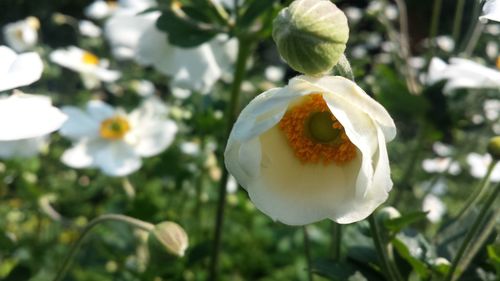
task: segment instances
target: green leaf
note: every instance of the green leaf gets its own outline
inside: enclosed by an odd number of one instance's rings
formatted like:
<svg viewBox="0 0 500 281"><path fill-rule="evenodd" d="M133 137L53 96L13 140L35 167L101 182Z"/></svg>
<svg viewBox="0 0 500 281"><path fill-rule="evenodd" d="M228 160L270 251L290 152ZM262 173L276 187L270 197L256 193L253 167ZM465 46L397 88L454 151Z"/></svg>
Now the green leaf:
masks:
<svg viewBox="0 0 500 281"><path fill-rule="evenodd" d="M422 220L426 218L427 213L425 212L417 211L419 212L415 212L407 214L406 214L398 218L387 220L384 222L384 226L388 229L395 232L399 232L400 231L404 228L418 221Z"/></svg>
<svg viewBox="0 0 500 281"><path fill-rule="evenodd" d="M186 48L195 47L204 43L208 41L213 38L216 34L216 32L212 30L205 30L200 28L190 20L180 17L171 11L163 11L162 15L158 19L156 24L159 29L165 31L168 35L168 41L173 45Z"/></svg>
<svg viewBox="0 0 500 281"><path fill-rule="evenodd" d="M251 0L246 2L247 6L246 4L247 7L239 20L239 24L243 27L247 27L261 15L266 11L272 8L274 5L276 1L272 0Z"/></svg>
<svg viewBox="0 0 500 281"><path fill-rule="evenodd" d="M490 265L491 264L492 264L496 271L498 276L500 276L500 244L492 244L494 245L488 245L487 247L487 251Z"/></svg>
<svg viewBox="0 0 500 281"><path fill-rule="evenodd" d="M343 281L347 280L351 277L357 272L362 274L367 280L374 281L382 281L383 279L379 273L373 270L370 266L366 264L362 264L349 260L344 261L340 262L336 262L329 260L318 260L312 263L313 272L319 275L327 278L334 281Z"/></svg>

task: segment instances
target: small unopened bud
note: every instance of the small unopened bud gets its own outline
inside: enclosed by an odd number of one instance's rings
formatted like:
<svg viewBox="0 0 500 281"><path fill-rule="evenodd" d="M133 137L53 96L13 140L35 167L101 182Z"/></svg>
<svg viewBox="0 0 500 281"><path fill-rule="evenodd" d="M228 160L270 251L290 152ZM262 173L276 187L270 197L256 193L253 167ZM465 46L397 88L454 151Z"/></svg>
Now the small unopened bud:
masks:
<svg viewBox="0 0 500 281"><path fill-rule="evenodd" d="M276 43L281 57L295 70L301 73L309 75L320 75L329 72L338 62L345 49L349 34L349 28L345 14L332 3L328 0L296 0L288 7L283 9L278 15L273 23L273 38Z"/></svg>
<svg viewBox="0 0 500 281"><path fill-rule="evenodd" d="M395 208L391 206L388 206L383 208L377 213L376 214L376 218L379 223L383 223L386 221L394 219L401 217L401 215L399 211Z"/></svg>
<svg viewBox="0 0 500 281"><path fill-rule="evenodd" d="M491 138L488 144L487 149L488 153L490 153L495 161L500 161L500 136L496 136L492 138Z"/></svg>
<svg viewBox="0 0 500 281"><path fill-rule="evenodd" d="M155 227L151 232L149 238L151 244L154 249L158 243L169 253L180 257L184 256L185 251L188 246L188 237L186 233L183 228L179 225L173 222L163 222L155 226Z"/></svg>

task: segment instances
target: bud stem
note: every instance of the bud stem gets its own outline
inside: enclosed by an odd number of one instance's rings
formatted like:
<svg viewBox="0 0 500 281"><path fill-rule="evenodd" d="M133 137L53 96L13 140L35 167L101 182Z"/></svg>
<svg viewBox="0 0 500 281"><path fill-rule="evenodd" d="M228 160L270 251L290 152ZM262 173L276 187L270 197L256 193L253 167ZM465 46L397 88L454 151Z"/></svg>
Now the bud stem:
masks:
<svg viewBox="0 0 500 281"><path fill-rule="evenodd" d="M311 252L310 247L310 240L306 225L302 227L303 231L304 250L305 258L306 256L307 268L308 281L313 281L312 264Z"/></svg>
<svg viewBox="0 0 500 281"><path fill-rule="evenodd" d="M354 81L354 75L351 67L349 62L346 57L345 54L342 54L337 64L337 65L334 66L334 69L339 75L349 79L349 80Z"/></svg>
<svg viewBox="0 0 500 281"><path fill-rule="evenodd" d="M135 227L142 229L146 231L151 231L154 229L154 225L134 218L123 215L117 214L106 214L98 217L89 222L82 231L80 236L77 240L73 245L69 253L66 257L62 266L53 281L59 281L63 279L65 275L71 264L72 260L76 254L84 239L87 235L94 227L103 222L110 221L116 221L123 222Z"/></svg>

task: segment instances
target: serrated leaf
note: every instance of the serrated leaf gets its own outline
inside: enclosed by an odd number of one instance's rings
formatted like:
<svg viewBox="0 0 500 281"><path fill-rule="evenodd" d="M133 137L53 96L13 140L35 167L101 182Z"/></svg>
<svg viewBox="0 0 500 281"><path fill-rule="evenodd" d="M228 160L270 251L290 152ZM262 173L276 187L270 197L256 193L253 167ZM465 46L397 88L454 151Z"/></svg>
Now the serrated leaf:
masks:
<svg viewBox="0 0 500 281"><path fill-rule="evenodd" d="M418 212L409 213L397 218L384 221L384 226L388 229L395 232L399 232L400 231L404 228L418 221L422 220L426 218L427 213L425 212L418 211Z"/></svg>

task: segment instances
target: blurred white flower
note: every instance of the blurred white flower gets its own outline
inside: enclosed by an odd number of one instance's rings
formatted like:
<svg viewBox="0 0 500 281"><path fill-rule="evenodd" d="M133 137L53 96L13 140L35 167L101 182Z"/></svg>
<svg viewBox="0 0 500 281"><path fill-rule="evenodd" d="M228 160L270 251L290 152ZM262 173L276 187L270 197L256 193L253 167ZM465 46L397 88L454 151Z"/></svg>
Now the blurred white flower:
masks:
<svg viewBox="0 0 500 281"><path fill-rule="evenodd" d="M265 75L265 79L272 82L279 82L283 80L285 76L285 70L283 67L275 66L270 66L266 67L264 75Z"/></svg>
<svg viewBox="0 0 500 281"><path fill-rule="evenodd" d="M500 22L500 1L496 0L487 0L483 7L483 14L478 18L484 23L488 21L489 20Z"/></svg>
<svg viewBox="0 0 500 281"><path fill-rule="evenodd" d="M454 149L451 145L448 145L444 143L440 142L434 142L432 146L433 151L438 155L442 157L450 156L453 153Z"/></svg>
<svg viewBox="0 0 500 281"><path fill-rule="evenodd" d="M493 161L491 155L487 154L482 155L477 153L469 153L467 156L467 162L470 167L469 171L472 176L476 178L482 179L487 173L488 168L492 161ZM500 166L497 162L491 174L490 179L491 182L500 182Z"/></svg>
<svg viewBox="0 0 500 281"><path fill-rule="evenodd" d="M205 93L209 92L214 83L230 70L235 59L237 47L235 40L219 36L209 42L193 48L180 48L168 44L167 35L157 29L155 23L160 14L156 12L139 15L132 9L120 9L106 23L105 34L112 47L113 53L118 59L134 59L142 65L151 65L160 72L171 77L170 86L187 89Z"/></svg>
<svg viewBox="0 0 500 281"><path fill-rule="evenodd" d="M497 59L499 54L499 48L497 42L493 41L489 41L486 46L485 51L487 55L490 59Z"/></svg>
<svg viewBox="0 0 500 281"><path fill-rule="evenodd" d="M351 53L352 57L357 59L366 58L368 52L367 48L363 45L358 45L351 48Z"/></svg>
<svg viewBox="0 0 500 281"><path fill-rule="evenodd" d="M397 7L393 4L390 4L386 6L384 10L384 15L390 20L395 20L398 18L399 12Z"/></svg>
<svg viewBox="0 0 500 281"><path fill-rule="evenodd" d="M350 223L364 219L377 207L386 200L392 187L386 144L395 137L396 129L392 119L384 108L372 99L352 81L338 76L326 76L319 78L301 76L291 79L286 87L272 89L261 94L251 101L243 110L233 128L225 152L225 163L227 168L242 187L246 189L253 203L263 212L273 219L292 225L302 225L328 218L340 223Z"/></svg>
<svg viewBox="0 0 500 281"><path fill-rule="evenodd" d="M356 7L351 6L344 9L344 11L350 23L354 24L358 23L361 19L363 15L363 13L361 9Z"/></svg>
<svg viewBox="0 0 500 281"><path fill-rule="evenodd" d="M448 157L441 157L437 158L429 159L424 159L422 163L423 170L429 173L442 173L447 172L452 175L458 175L461 171L461 169L459 163L455 161L452 161L452 159Z"/></svg>
<svg viewBox="0 0 500 281"><path fill-rule="evenodd" d="M102 60L95 55L89 52L74 46L71 46L65 49L57 49L50 54L51 61L64 67L80 73L87 88L93 88L99 84L99 81L108 82L113 82L120 78L122 74L118 71L110 70L108 68L108 63L106 60Z"/></svg>
<svg viewBox="0 0 500 281"><path fill-rule="evenodd" d="M141 157L149 157L159 154L173 142L178 126L172 121L166 118L167 108L162 102L155 98L151 98L144 101L142 105L129 114L119 109L115 109L102 101L95 100L88 103L85 111L75 107L64 107L63 110L69 117L68 121L62 127L60 133L74 141L74 146L63 153L61 161L72 168L98 168L108 176L125 176L138 170L142 164Z"/></svg>
<svg viewBox="0 0 500 281"><path fill-rule="evenodd" d="M238 187L238 184L235 178L231 175L230 174L226 185L226 189L228 194L233 194L237 191Z"/></svg>
<svg viewBox="0 0 500 281"><path fill-rule="evenodd" d="M102 32L101 28L93 23L93 22L86 20L80 20L78 24L79 32L84 36L95 38L101 36Z"/></svg>
<svg viewBox="0 0 500 281"><path fill-rule="evenodd" d="M172 87L171 90L173 96L179 99L185 99L189 98L192 94L192 91L187 89L179 88L175 87Z"/></svg>
<svg viewBox="0 0 500 281"><path fill-rule="evenodd" d="M486 118L491 121L494 121L498 119L500 115L500 100L496 99L489 99L483 102L483 108Z"/></svg>
<svg viewBox="0 0 500 281"><path fill-rule="evenodd" d="M443 35L442 36L438 36L435 38L435 42L438 47L442 50L446 52L451 52L454 50L455 46L455 42L452 37Z"/></svg>
<svg viewBox="0 0 500 281"><path fill-rule="evenodd" d="M5 42L12 48L17 52L22 52L29 49L33 48L36 44L38 40L38 30L40 26L39 20L35 17L30 16L23 20L22 20L7 24L3 27L3 31Z"/></svg>
<svg viewBox="0 0 500 281"><path fill-rule="evenodd" d="M420 57L414 56L416 57L411 57L409 60L409 65L413 68L418 70L422 69L426 65L426 61L425 58L421 57Z"/></svg>
<svg viewBox="0 0 500 281"><path fill-rule="evenodd" d="M194 156L199 155L200 151L200 146L199 142L191 141L189 142L183 142L180 146L181 151L185 154L192 156Z"/></svg>
<svg viewBox="0 0 500 281"><path fill-rule="evenodd" d="M490 68L484 66L471 60L460 58L451 58L449 64L447 64L442 60L435 57L431 61L427 75L427 79L426 80L428 84L432 84L442 80L447 80L443 90L446 94L458 88L473 88L477 89L486 88L500 88L500 71Z"/></svg>
<svg viewBox="0 0 500 281"><path fill-rule="evenodd" d="M97 0L93 2L90 5L85 8L84 13L86 17L97 20L103 19L109 16L113 13L116 8L117 4L114 2L110 2L102 0Z"/></svg>
<svg viewBox="0 0 500 281"><path fill-rule="evenodd" d="M40 57L37 53L32 52L20 54L19 55L9 48L5 46L0 46L0 92L28 85L40 79L43 69L43 63Z"/></svg>
<svg viewBox="0 0 500 281"><path fill-rule="evenodd" d="M148 97L153 96L155 92L155 88L154 84L150 81L146 80L136 80L132 82L132 88L136 91L139 96L144 97Z"/></svg>
<svg viewBox="0 0 500 281"><path fill-rule="evenodd" d="M440 198L432 194L428 194L424 199L422 205L422 210L428 212L427 217L431 222L435 223L440 221L443 216L446 212L446 206L440 199Z"/></svg>
<svg viewBox="0 0 500 281"><path fill-rule="evenodd" d="M47 97L17 92L7 97L0 97L0 141L12 141L40 137L48 134L60 128L67 117L58 109L51 104L51 100Z"/></svg>

